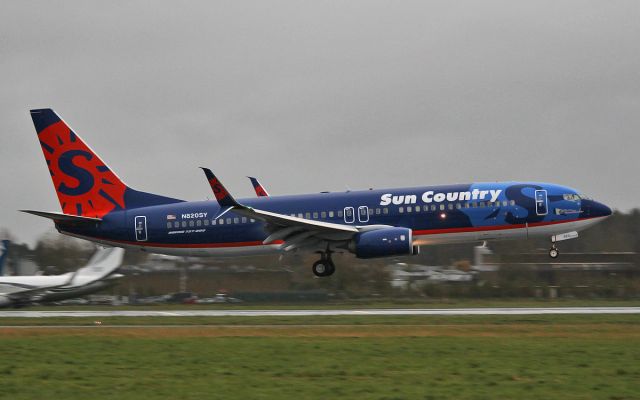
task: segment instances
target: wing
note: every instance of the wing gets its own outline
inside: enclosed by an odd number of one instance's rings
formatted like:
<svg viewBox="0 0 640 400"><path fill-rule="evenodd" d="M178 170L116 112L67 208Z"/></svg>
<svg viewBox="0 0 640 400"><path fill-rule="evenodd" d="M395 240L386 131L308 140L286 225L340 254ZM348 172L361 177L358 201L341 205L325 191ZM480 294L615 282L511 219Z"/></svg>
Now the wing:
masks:
<svg viewBox="0 0 640 400"><path fill-rule="evenodd" d="M224 210L220 215L224 214L229 211L251 218L266 222L270 234L262 243L267 244L279 241L284 241L283 247L285 251L306 247L321 247L330 242L342 242L350 240L353 236L363 231L385 228L389 226L374 225L359 227L300 218L245 206L237 202L220 181L208 168L202 168L216 198Z"/></svg>

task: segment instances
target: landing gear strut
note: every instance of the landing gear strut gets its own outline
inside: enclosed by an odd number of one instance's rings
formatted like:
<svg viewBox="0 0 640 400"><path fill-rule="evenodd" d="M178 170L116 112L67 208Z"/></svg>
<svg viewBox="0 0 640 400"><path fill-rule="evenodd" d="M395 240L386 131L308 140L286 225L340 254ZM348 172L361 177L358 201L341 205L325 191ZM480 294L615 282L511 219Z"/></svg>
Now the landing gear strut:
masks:
<svg viewBox="0 0 640 400"><path fill-rule="evenodd" d="M549 256L554 259L558 257L559 255L559 251L554 243L549 251Z"/></svg>
<svg viewBox="0 0 640 400"><path fill-rule="evenodd" d="M326 277L332 275L335 271L335 266L331 258L331 252L328 248L326 252L319 252L321 255L321 259L315 262L312 267L313 274L319 277Z"/></svg>

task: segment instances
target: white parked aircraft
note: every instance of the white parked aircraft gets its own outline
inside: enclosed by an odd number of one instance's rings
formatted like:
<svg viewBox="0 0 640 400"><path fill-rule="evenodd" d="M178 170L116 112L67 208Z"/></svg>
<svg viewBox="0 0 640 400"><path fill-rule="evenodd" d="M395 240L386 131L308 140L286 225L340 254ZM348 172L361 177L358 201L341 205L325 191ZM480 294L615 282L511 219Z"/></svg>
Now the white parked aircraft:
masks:
<svg viewBox="0 0 640 400"><path fill-rule="evenodd" d="M120 267L124 253L123 248L108 248L98 250L85 266L74 272L52 276L0 276L0 307L19 307L37 303L44 303L77 297L96 292L111 286L124 275L113 273Z"/></svg>

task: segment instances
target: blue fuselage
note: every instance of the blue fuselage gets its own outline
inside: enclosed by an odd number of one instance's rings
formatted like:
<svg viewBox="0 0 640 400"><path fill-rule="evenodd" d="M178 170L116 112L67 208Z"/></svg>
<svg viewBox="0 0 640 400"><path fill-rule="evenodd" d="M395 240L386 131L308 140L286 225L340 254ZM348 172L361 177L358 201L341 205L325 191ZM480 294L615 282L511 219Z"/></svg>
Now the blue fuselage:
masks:
<svg viewBox="0 0 640 400"><path fill-rule="evenodd" d="M567 187L544 183L503 182L499 183L482 183L300 195L250 198L238 200L243 204L253 208L306 219L353 226L380 225L409 228L412 232L414 245L555 235L582 229L611 214L611 210L603 204L592 200ZM77 226L58 223L57 227L61 232L108 244L145 249L157 253L191 255L239 255L278 250L277 243L263 244L271 229L263 222L230 212L225 212L215 201L180 202L111 212L94 226Z"/></svg>

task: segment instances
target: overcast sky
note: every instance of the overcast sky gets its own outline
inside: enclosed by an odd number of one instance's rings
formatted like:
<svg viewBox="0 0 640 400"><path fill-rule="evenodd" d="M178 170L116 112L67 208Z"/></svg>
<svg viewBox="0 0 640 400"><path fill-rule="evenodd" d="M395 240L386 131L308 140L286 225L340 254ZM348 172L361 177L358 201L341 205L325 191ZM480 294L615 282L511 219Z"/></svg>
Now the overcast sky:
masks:
<svg viewBox="0 0 640 400"><path fill-rule="evenodd" d="M198 166L210 166L239 198L253 194L246 175L257 175L272 195L341 190L503 180L548 181L575 187L621 211L640 206L639 166L640 122L640 2L636 1L342 1L313 1L67 2L4 1L0 6L0 225L30 244L53 224L34 216L18 213L16 209L60 210L28 111L32 108L53 107L126 183L138 189L188 200L205 199L211 192Z"/></svg>

